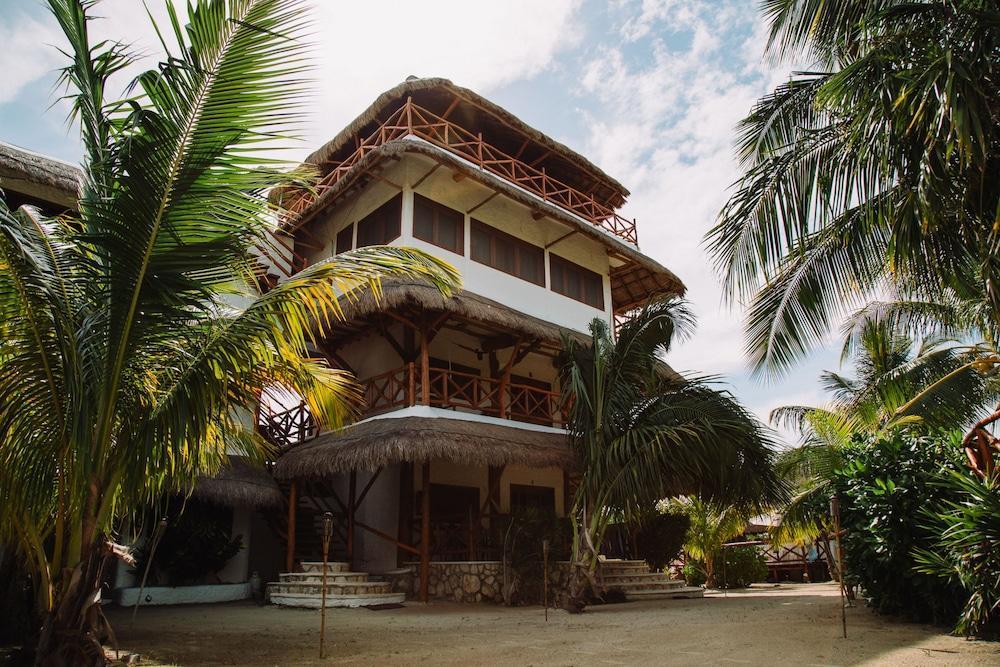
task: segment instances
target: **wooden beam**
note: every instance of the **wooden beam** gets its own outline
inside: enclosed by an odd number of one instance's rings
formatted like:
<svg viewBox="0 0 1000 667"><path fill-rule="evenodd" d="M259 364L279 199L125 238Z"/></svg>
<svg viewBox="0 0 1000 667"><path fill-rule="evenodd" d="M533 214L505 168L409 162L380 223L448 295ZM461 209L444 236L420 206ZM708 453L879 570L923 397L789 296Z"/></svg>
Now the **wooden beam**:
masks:
<svg viewBox="0 0 1000 667"><path fill-rule="evenodd" d="M452 111L456 108L460 100L460 99L457 95L449 105L441 116L442 119L447 120Z"/></svg>
<svg viewBox="0 0 1000 667"><path fill-rule="evenodd" d="M356 470L351 470L349 480L348 519L347 538L347 555L348 561L353 567L354 553L355 512L356 510Z"/></svg>
<svg viewBox="0 0 1000 667"><path fill-rule="evenodd" d="M553 241L544 246L545 249L549 249L567 238L572 236L578 233L578 230L574 229L563 235L559 237Z"/></svg>
<svg viewBox="0 0 1000 667"><path fill-rule="evenodd" d="M519 160L524 151L530 143L530 139L526 138L522 144L516 152L512 157Z"/></svg>
<svg viewBox="0 0 1000 667"><path fill-rule="evenodd" d="M398 540L383 532L360 521L356 521L356 526L372 533L396 545L398 549L406 551L414 555L419 555L420 551L416 547Z"/></svg>
<svg viewBox="0 0 1000 667"><path fill-rule="evenodd" d="M426 406L430 406L430 375L428 337L426 330L420 330L420 359L421 381L421 403Z"/></svg>
<svg viewBox="0 0 1000 667"><path fill-rule="evenodd" d="M532 167L536 167L540 163L551 155L551 151L548 150L541 155L533 160L528 164Z"/></svg>
<svg viewBox="0 0 1000 667"><path fill-rule="evenodd" d="M470 215L475 211L483 206L499 195L499 191L494 191L494 192L474 206L470 209L465 212Z"/></svg>
<svg viewBox="0 0 1000 667"><path fill-rule="evenodd" d="M411 188L416 189L428 178L438 169L443 165L439 162L436 162L433 167L422 176L418 180L412 184Z"/></svg>
<svg viewBox="0 0 1000 667"><path fill-rule="evenodd" d="M420 600L426 603L429 599L429 561L430 555L429 551L430 533L430 485L430 459L424 461L422 466L421 533L420 556Z"/></svg>
<svg viewBox="0 0 1000 667"><path fill-rule="evenodd" d="M382 467L379 467L371 477L359 495L356 503L356 507L359 507L363 502L370 489L371 489L374 483L378 478L383 469Z"/></svg>
<svg viewBox="0 0 1000 667"><path fill-rule="evenodd" d="M290 486L288 505L288 524L286 546L286 559L285 566L286 572L294 572L294 563L296 532L296 511L298 499L297 496L297 480L293 479Z"/></svg>

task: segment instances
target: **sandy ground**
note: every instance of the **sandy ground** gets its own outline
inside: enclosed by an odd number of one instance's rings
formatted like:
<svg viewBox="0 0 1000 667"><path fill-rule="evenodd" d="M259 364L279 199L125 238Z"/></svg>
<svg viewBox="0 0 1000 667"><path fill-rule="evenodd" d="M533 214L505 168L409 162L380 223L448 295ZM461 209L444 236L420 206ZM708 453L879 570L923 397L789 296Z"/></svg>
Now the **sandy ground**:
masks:
<svg viewBox="0 0 1000 667"><path fill-rule="evenodd" d="M318 660L319 611L256 606L250 603L140 609L135 626L131 627L131 610L113 609L109 615L118 633L120 648L144 655L140 664L215 665L367 664L522 665L705 665L728 664L767 665L1000 665L1000 644L968 641L942 634L942 629L888 620L862 607L848 609L848 640L840 638L839 600L835 585L814 584L755 589L727 594L713 593L700 600L664 600L590 607L582 616L550 610L547 624L541 608L507 608L487 605L429 604L409 603L403 608L388 610L329 610L327 614L327 658Z"/></svg>

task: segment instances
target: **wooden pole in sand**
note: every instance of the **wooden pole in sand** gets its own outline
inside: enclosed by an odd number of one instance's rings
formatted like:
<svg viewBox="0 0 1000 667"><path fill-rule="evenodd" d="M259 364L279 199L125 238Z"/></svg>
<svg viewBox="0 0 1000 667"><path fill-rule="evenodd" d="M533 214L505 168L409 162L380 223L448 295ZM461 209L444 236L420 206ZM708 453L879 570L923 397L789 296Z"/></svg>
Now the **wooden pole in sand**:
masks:
<svg viewBox="0 0 1000 667"><path fill-rule="evenodd" d="M333 530L332 526L333 522L333 516L331 512L325 512L323 516L323 550L321 604L321 620L319 652L320 659L324 659L326 597L327 591L327 568L329 552L329 546Z"/></svg>
<svg viewBox="0 0 1000 667"><path fill-rule="evenodd" d="M548 567L549 545L549 540L545 539L543 542L543 598L545 610L545 620L547 623L548 614L547 614L549 605L548 602Z"/></svg>
<svg viewBox="0 0 1000 667"><path fill-rule="evenodd" d="M837 540L837 558L839 574L842 629L843 639L847 639L846 612L846 604L845 595L846 579L843 564L843 557L842 538L840 522L839 499L835 494L831 499L831 513L833 517Z"/></svg>

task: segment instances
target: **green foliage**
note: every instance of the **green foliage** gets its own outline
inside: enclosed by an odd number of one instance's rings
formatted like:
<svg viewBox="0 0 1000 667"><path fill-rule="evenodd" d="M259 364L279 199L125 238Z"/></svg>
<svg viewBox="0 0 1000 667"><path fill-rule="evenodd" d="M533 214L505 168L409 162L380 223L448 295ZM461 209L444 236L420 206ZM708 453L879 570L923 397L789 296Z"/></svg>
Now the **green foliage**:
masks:
<svg viewBox="0 0 1000 667"><path fill-rule="evenodd" d="M638 529L636 544L639 558L644 560L656 571L661 571L678 556L684 543L685 536L690 525L690 520L686 515L669 513L658 513L645 520Z"/></svg>
<svg viewBox="0 0 1000 667"><path fill-rule="evenodd" d="M706 584L707 580L707 574L704 566L704 562L696 559L690 559L685 564L682 571L686 583L690 586L702 586Z"/></svg>
<svg viewBox="0 0 1000 667"><path fill-rule="evenodd" d="M955 629L956 635L1000 635L1000 486L996 479L983 480L969 475L950 472L945 474L936 482L945 497L924 510L921 525L932 538L928 548L916 548L913 555L919 572L938 577L952 586L960 587L966 597Z"/></svg>
<svg viewBox="0 0 1000 667"><path fill-rule="evenodd" d="M548 571L550 586L550 603L554 600L555 593L552 585L557 579L557 561L565 561L570 556L572 533L568 519L556 517L553 512L529 508L515 512L511 519L504 541L504 551L508 572L509 587L504 593L505 603L511 605L542 604L544 596L544 540L549 542Z"/></svg>
<svg viewBox="0 0 1000 667"><path fill-rule="evenodd" d="M767 581L768 571L766 560L758 548L754 546L740 546L722 549L716 557L715 573L718 587L728 589L749 587L753 583Z"/></svg>
<svg viewBox="0 0 1000 667"><path fill-rule="evenodd" d="M148 585L157 584L171 586L208 583L207 578L218 573L243 547L241 536L230 537L232 514L230 510L202 503L190 503L182 510L178 509L176 516L163 533L149 563L151 549L145 548L137 555L135 572L140 578L150 564Z"/></svg>
<svg viewBox="0 0 1000 667"><path fill-rule="evenodd" d="M918 571L914 551L933 548L935 536L922 527L917 519L925 509L953 499L953 491L939 485L941 478L962 470L962 462L955 438L946 435L920 436L897 432L890 436L868 441L860 440L844 453L848 461L836 477L836 490L841 499L841 522L846 534L844 538L845 567L848 579L858 583L870 604L879 612L898 614L917 620L950 623L955 619L964 597L960 586Z"/></svg>
<svg viewBox="0 0 1000 667"><path fill-rule="evenodd" d="M723 506L694 497L687 497L667 503L671 512L685 514L689 519L689 527L685 536L684 549L689 556L697 561L704 570L708 586L713 587L717 585L720 574L720 554L723 544L732 538L742 534L748 524L748 516L741 508L733 506Z"/></svg>

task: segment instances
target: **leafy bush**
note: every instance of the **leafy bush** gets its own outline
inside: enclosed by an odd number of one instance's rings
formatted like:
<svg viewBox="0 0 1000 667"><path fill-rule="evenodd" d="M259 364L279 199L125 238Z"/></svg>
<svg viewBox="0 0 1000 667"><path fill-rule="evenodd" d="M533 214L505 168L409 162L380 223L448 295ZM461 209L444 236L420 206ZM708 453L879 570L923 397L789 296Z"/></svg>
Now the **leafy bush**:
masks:
<svg viewBox="0 0 1000 667"><path fill-rule="evenodd" d="M755 546L741 546L723 549L721 555L717 556L715 573L718 587L723 588L747 588L753 583L766 581L768 574L766 559Z"/></svg>
<svg viewBox="0 0 1000 667"><path fill-rule="evenodd" d="M184 511L178 511L175 519L169 523L153 553L147 585L152 583L173 586L200 583L211 575L217 574L242 547L242 536L230 539L232 514L227 510L202 503L190 502ZM141 577L145 571L150 555L151 544L137 554L136 574Z"/></svg>
<svg viewBox="0 0 1000 667"><path fill-rule="evenodd" d="M917 548L914 554L920 572L936 577L963 590L966 598L955 628L956 635L1000 635L1000 486L996 480L982 480L967 474L951 473L944 476L937 484L956 500L942 501L924 511L923 525L928 533L936 536L929 549Z"/></svg>
<svg viewBox="0 0 1000 667"><path fill-rule="evenodd" d="M706 582L707 576L702 562L694 560L689 560L684 566L682 572L686 583L690 586L703 586Z"/></svg>
<svg viewBox="0 0 1000 667"><path fill-rule="evenodd" d="M925 508L954 500L955 492L938 484L944 475L964 470L958 444L951 435L919 436L898 432L891 436L869 442L856 442L845 450L846 466L837 473L836 487L841 500L841 521L845 531L844 554L847 579L858 583L870 605L880 612L903 615L917 621L953 623L964 600L961 587L952 582L916 570L915 550L934 548L934 534L918 525L917 518Z"/></svg>
<svg viewBox="0 0 1000 667"><path fill-rule="evenodd" d="M656 571L662 570L677 557L683 545L690 522L689 518L684 515L665 513L657 513L649 518L641 527L636 537L636 545L638 552L638 557L645 560Z"/></svg>

